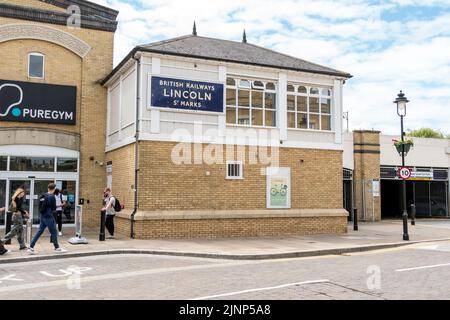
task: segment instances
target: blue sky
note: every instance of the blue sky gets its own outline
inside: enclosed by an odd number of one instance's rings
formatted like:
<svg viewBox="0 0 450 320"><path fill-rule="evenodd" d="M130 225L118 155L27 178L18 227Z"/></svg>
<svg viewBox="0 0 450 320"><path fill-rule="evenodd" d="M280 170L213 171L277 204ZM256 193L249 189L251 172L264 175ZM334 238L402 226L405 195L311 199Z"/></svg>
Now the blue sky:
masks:
<svg viewBox="0 0 450 320"><path fill-rule="evenodd" d="M396 134L399 130L399 122L393 102L399 90L403 90L409 99L406 127L412 129L428 126L450 134L450 0L393 0L381 1L359 0L343 0L339 1L323 0L306 1L284 0L273 1L265 0L171 0L90 0L119 10L119 28L116 34L115 59L116 65L135 45L143 44L191 33L193 20L196 20L199 35L240 41L244 27L249 42L263 46L307 60L352 73L354 77L346 83L344 90L344 110L349 111L350 129L378 129L387 134Z"/></svg>

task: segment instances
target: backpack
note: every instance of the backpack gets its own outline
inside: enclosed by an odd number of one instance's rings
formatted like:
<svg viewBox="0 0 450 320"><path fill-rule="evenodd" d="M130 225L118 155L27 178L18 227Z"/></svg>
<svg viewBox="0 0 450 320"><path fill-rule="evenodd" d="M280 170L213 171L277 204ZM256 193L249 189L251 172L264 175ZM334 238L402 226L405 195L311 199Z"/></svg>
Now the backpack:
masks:
<svg viewBox="0 0 450 320"><path fill-rule="evenodd" d="M115 196L114 199L115 197L114 211L116 212L120 212L122 208L122 206L119 201Z"/></svg>
<svg viewBox="0 0 450 320"><path fill-rule="evenodd" d="M47 194L44 194L39 197L39 212L42 214L46 214L48 209L48 198Z"/></svg>

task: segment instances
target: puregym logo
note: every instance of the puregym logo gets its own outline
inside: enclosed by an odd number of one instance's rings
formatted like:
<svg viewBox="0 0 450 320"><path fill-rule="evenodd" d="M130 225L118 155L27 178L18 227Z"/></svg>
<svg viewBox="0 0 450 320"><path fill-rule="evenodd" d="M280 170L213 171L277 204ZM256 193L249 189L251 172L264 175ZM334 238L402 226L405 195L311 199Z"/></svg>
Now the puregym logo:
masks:
<svg viewBox="0 0 450 320"><path fill-rule="evenodd" d="M19 93L19 99L18 101L7 106L6 111L2 114L0 109L0 117L4 117L8 114L11 109L13 111L11 112L14 117L19 117L22 113L21 109L15 106L21 105L23 98L23 90L18 85L9 83L4 83L6 84L0 85L0 93L3 88L8 88L8 87L17 89Z"/></svg>
<svg viewBox="0 0 450 320"><path fill-rule="evenodd" d="M72 86L67 86L43 84L0 80L0 121L30 122L64 124L75 124L76 110L76 87Z"/></svg>

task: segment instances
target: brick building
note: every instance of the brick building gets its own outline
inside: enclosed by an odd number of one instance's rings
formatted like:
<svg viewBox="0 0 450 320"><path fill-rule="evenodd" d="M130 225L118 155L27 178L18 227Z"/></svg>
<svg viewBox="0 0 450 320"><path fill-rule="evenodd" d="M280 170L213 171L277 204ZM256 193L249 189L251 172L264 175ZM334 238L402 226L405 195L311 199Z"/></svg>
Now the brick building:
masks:
<svg viewBox="0 0 450 320"><path fill-rule="evenodd" d="M138 238L161 238L223 237L329 233L346 233L348 211L343 209L342 186L342 88L349 74L256 46L245 41L237 42L197 36L195 29L193 34L137 47L102 81L108 92L106 151L107 182L126 208L116 216L116 224L120 233Z"/></svg>
<svg viewBox="0 0 450 320"><path fill-rule="evenodd" d="M84 206L84 225L98 225L98 209L101 205L102 189L106 183L104 162L105 158L106 107L107 91L99 82L113 69L113 41L117 23L117 11L82 0L0 0L0 207L8 206L12 192L21 185L27 192L25 208L32 214L34 224L38 222L38 195L44 192L49 182L55 182L67 195L70 205L64 216L64 223L73 223L75 205L81 201ZM0 225L4 226L4 213L0 218Z"/></svg>

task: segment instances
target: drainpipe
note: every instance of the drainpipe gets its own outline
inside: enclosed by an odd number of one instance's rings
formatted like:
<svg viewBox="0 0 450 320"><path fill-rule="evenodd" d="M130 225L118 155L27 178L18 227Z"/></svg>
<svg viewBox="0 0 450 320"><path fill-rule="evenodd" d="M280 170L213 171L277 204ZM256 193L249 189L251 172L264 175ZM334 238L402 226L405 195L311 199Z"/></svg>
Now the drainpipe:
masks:
<svg viewBox="0 0 450 320"><path fill-rule="evenodd" d="M137 212L139 206L138 201L138 183L139 163L138 159L139 149L139 123L140 101L140 74L141 64L140 55L138 59L134 54L133 58L136 62L136 78L137 76L136 85L136 92L135 125L135 152L134 175L134 206L133 211L131 215L131 220L130 227L131 225L130 236L133 240L135 237L134 231L135 215Z"/></svg>

